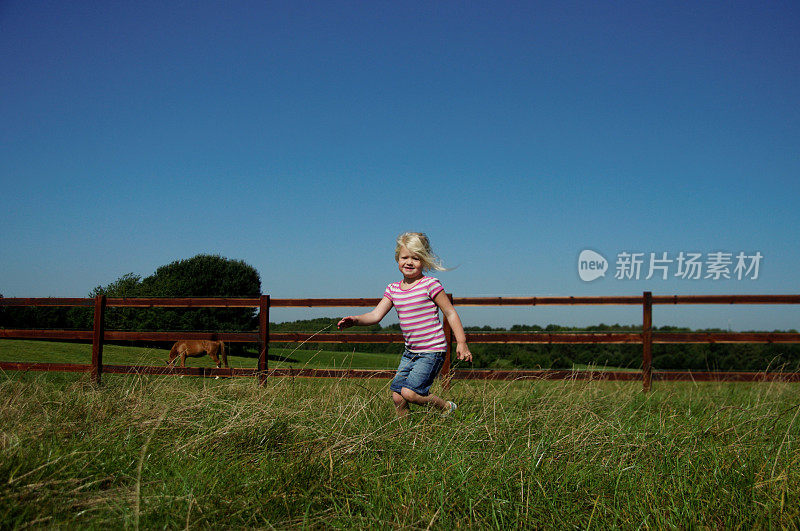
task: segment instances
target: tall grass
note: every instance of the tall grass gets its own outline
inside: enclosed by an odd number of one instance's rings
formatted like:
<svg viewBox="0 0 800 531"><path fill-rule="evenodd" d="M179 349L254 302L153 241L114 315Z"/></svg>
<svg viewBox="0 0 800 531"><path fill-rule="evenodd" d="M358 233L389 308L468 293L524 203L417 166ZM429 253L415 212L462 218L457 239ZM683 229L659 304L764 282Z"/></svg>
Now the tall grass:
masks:
<svg viewBox="0 0 800 531"><path fill-rule="evenodd" d="M637 383L595 382L457 382L444 396L459 403L459 410L449 418L416 408L407 422L395 419L385 380L322 380L274 378L262 389L251 379L222 380L104 375L104 386L94 388L82 374L0 374L0 527L263 527L486 528L529 527L798 527L800 523L800 430L798 384L716 384L660 383L654 392L643 395Z"/></svg>

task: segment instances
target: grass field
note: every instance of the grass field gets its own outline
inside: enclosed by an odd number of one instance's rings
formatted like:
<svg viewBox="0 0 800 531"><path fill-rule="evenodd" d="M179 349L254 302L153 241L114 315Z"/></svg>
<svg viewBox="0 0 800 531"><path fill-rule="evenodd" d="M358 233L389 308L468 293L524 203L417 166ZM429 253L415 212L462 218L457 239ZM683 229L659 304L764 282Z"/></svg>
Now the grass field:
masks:
<svg viewBox="0 0 800 531"><path fill-rule="evenodd" d="M269 368L302 367L395 369L399 361L399 354L347 352L272 347L270 351ZM0 361L67 363L90 364L92 346L87 344L25 340L0 340ZM107 345L103 346L103 364L164 366L170 350L128 346ZM251 357L241 357L228 355L229 366L237 368L256 368L258 359ZM187 358L186 364L190 367L213 367L214 363L209 356L205 355L197 358Z"/></svg>
<svg viewBox="0 0 800 531"><path fill-rule="evenodd" d="M323 368L384 369L396 369L399 362L401 347L394 353L371 353L316 350L297 348L272 348L270 350L269 368L298 367ZM37 362L91 364L91 345L87 344L25 340L0 340L0 361L19 362ZM103 349L103 364L163 366L168 358L169 350L139 347L110 345L106 344ZM236 368L256 368L257 360L253 357L241 357L228 355L229 366ZM584 370L588 369L597 370L640 371L640 369L610 367L598 365L573 364L573 369ZM207 355L197 358L187 358L187 367L214 367L213 361ZM466 368L467 364L460 364L461 368Z"/></svg>
<svg viewBox="0 0 800 531"><path fill-rule="evenodd" d="M623 527L797 528L800 524L800 384L659 384L654 392L643 395L637 382L456 382L444 396L459 403L459 411L447 418L416 408L409 421L395 420L385 380L321 380L273 377L263 389L251 378L217 379L104 375L102 387L92 386L85 374L0 373L0 527L127 527L394 528Z"/></svg>

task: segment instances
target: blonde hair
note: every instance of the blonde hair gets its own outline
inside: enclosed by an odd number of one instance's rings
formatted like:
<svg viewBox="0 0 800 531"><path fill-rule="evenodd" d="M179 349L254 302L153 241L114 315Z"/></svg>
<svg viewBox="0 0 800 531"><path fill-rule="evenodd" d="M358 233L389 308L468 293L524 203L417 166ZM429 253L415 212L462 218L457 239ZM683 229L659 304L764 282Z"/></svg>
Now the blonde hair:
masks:
<svg viewBox="0 0 800 531"><path fill-rule="evenodd" d="M417 256L422 261L423 270L429 270L434 269L440 271L447 271L448 269L443 266L438 256L433 253L428 238L424 233L414 232L405 232L397 236L395 252L395 260L399 260L400 251L403 246Z"/></svg>

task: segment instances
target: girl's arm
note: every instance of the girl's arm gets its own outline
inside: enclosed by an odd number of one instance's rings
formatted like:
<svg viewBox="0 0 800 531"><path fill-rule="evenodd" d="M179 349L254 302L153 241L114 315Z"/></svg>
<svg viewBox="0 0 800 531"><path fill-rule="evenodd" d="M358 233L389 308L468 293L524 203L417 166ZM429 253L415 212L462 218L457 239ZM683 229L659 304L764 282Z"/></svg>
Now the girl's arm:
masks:
<svg viewBox="0 0 800 531"><path fill-rule="evenodd" d="M455 337L457 344L456 349L458 360L472 361L472 355L467 344L464 330L460 318L445 292L441 291L435 296L433 300L441 310L449 323Z"/></svg>
<svg viewBox="0 0 800 531"><path fill-rule="evenodd" d="M348 316L341 319L337 325L338 329L342 329L357 325L365 326L378 323L388 312L392 306L391 300L384 296L375 308L370 312L355 316Z"/></svg>

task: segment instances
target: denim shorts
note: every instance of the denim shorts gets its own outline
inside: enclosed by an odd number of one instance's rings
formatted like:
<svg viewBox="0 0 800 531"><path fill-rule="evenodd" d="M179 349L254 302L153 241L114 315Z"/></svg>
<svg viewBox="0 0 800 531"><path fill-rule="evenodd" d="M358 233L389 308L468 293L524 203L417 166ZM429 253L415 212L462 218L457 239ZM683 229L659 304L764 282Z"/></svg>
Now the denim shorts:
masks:
<svg viewBox="0 0 800 531"><path fill-rule="evenodd" d="M407 388L422 396L427 396L434 380L443 365L445 355L445 351L413 353L405 349L395 376L390 385L390 389L395 392L400 393L403 387Z"/></svg>

